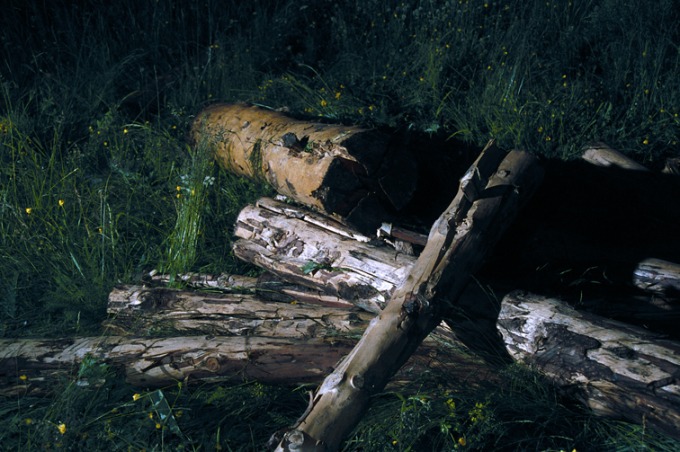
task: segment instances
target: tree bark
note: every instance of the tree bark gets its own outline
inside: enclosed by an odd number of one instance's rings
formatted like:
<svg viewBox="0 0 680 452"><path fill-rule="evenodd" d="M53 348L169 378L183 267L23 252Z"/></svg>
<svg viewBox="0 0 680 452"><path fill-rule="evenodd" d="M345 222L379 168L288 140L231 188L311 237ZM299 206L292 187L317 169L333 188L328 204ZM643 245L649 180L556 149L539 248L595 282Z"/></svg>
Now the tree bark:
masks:
<svg viewBox="0 0 680 452"><path fill-rule="evenodd" d="M363 236L357 236L351 229L327 220L333 227L325 227L320 219L308 222L306 210L263 198L254 206L246 207L238 217L235 228L235 236L242 238L234 243L233 248L236 256L245 261L259 266L283 279L325 294L324 300L342 306L354 305L373 313L379 313L395 289L415 263L416 258ZM637 265L635 271L608 283L603 291L581 295L574 301L581 308L600 315L643 325L676 334L676 325L680 317L680 303L674 302L677 298L677 280L672 263L661 265L662 259L649 259ZM509 285L502 273L512 272L512 265L523 258L515 253L512 261L495 262L493 275L483 267L484 282L500 293ZM544 285L533 286L533 278L559 278L558 274L548 274L534 269L530 272L514 276L508 287L521 287L536 293L544 293ZM467 308L476 310L475 315L495 320L498 310L474 296L464 292L459 302ZM655 287L664 293L654 292L655 296L646 296L633 292L631 282L649 292ZM558 247L561 243L548 240L540 243L545 250Z"/></svg>
<svg viewBox="0 0 680 452"><path fill-rule="evenodd" d="M540 179L533 157L526 153L512 152L506 156L491 144L483 152L461 181L461 188L451 204L432 228L425 248L406 279L394 292L389 303L370 324L359 343L324 381L317 391L306 413L281 438L273 437L273 444L278 443L277 450L336 450L345 436L359 420L368 403L370 396L383 388L389 379L403 364L423 340L439 323L447 305L455 302L467 283L468 278L477 268L502 231L515 215L521 197L530 196Z"/></svg>
<svg viewBox="0 0 680 452"><path fill-rule="evenodd" d="M674 437L679 437L680 413L680 344L666 340L657 334L575 310L556 300L521 292L513 292L503 299L498 324L508 350L515 359L537 368L543 374L578 397L598 414L648 425Z"/></svg>
<svg viewBox="0 0 680 452"><path fill-rule="evenodd" d="M315 209L344 218L361 231L373 231L392 212L402 209L412 197L415 190L417 175L412 157L398 144L390 142L390 136L377 131L348 126L314 123L294 119L278 112L246 104L216 104L205 109L197 116L192 133L197 144L206 143L215 150L217 160L224 168L241 175L266 181L280 193Z"/></svg>
<svg viewBox="0 0 680 452"><path fill-rule="evenodd" d="M207 336L203 335L165 338L145 338L118 336L106 336L91 338L0 340L0 394L5 395L43 392L54 386L56 375L71 377L77 373L85 358L92 358L97 365L104 364L124 368L128 382L139 387L157 387L180 381L199 380L203 381L254 380L273 383L288 384L318 381L331 370L337 361L350 350L355 341L350 338L306 338L302 337L288 338L241 336ZM97 384L79 378L76 383L80 385Z"/></svg>

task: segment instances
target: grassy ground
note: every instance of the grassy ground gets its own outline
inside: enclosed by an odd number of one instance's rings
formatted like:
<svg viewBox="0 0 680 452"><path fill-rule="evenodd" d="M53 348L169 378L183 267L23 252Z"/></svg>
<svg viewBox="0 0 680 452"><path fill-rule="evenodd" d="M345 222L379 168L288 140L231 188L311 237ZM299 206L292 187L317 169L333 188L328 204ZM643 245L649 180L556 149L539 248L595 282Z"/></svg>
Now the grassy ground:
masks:
<svg viewBox="0 0 680 452"><path fill-rule="evenodd" d="M550 157L573 158L586 141L601 140L654 168L668 156L679 156L680 122L680 2L661 0L650 9L614 0L398 1L373 0L219 1L72 1L31 2L7 0L0 16L0 337L100 335L108 292L116 282L135 282L149 269L241 273L253 270L231 256L231 226L240 208L269 189L219 171L200 149L189 148L185 137L193 115L209 102L243 100L343 122L423 131L480 145L494 136L504 148L519 147ZM110 368L89 362L80 372L99 372L106 382L100 389L84 389L64 380L55 397L1 399L0 447L10 450L212 450L259 450L270 433L294 420L306 407L304 390L268 387L255 383L216 387L170 387L157 394L129 387ZM679 446L637 426L599 421L564 402L533 375L516 368L508 371L508 387L472 391L436 375L403 392L382 394L346 449L350 450L665 450L677 450Z"/></svg>

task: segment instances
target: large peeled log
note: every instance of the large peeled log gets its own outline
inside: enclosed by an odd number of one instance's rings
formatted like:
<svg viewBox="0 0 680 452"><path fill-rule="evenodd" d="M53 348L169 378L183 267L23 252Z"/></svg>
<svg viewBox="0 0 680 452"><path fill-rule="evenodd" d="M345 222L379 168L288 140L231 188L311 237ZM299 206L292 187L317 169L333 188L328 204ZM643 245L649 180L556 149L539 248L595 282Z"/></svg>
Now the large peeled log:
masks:
<svg viewBox="0 0 680 452"><path fill-rule="evenodd" d="M415 190L417 174L414 162L401 146L391 143L389 135L373 130L354 127L297 120L278 112L246 104L218 104L207 108L200 113L193 126L193 138L197 143L206 142L214 148L217 160L223 168L235 173L268 182L280 193L311 207L343 218L362 231L374 230L386 216L404 207L411 199Z"/></svg>

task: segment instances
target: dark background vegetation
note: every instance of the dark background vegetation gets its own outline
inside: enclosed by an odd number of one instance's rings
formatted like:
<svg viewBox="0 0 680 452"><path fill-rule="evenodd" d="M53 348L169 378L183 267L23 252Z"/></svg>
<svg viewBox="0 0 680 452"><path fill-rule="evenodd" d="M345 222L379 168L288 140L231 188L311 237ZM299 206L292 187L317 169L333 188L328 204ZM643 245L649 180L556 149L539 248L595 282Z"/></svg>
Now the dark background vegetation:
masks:
<svg viewBox="0 0 680 452"><path fill-rule="evenodd" d="M222 172L186 143L188 126L199 109L215 101L247 101L319 119L408 131L479 147L493 136L503 148L519 147L550 158L575 159L584 143L601 140L654 169L679 153L680 123L680 1L664 0L647 4L610 0L447 1L321 0L238 1L3 1L0 16L0 336L17 337L102 334L107 294L116 282L136 283L152 267L175 271L254 272L231 256L231 226L239 209L269 189ZM177 428L157 423L159 410L152 393L129 387L110 368L90 362L79 371L104 373L106 384L98 389L83 389L66 380L54 398L17 397L0 401L5 428L0 429L1 446L10 450L186 450L260 450L270 433L294 420L306 406L304 390L256 384L164 388ZM461 388L441 375L427 376L420 385L382 395L347 446L347 450L615 450L678 449L676 445L638 426L596 420L565 402L536 376L521 369L508 369L506 388ZM177 242L185 229L196 231L188 242ZM193 204L186 195L200 188Z"/></svg>

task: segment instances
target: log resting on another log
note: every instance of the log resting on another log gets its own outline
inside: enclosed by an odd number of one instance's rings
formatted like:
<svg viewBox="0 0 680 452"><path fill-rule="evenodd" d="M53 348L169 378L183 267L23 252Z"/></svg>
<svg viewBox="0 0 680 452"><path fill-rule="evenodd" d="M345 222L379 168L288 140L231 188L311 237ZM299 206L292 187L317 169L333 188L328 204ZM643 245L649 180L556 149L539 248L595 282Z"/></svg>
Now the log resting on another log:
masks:
<svg viewBox="0 0 680 452"><path fill-rule="evenodd" d="M285 281L310 288L325 294L327 301L335 301L339 306L355 305L373 313L380 312L396 287L416 261L415 257L395 250L379 241L369 241L363 236L356 237L356 232L327 218L328 228L318 217L312 222L307 221L307 210L262 197L254 206L246 206L238 216L235 227L235 235L240 238L233 245L235 255L241 259L265 269ZM680 276L671 271L677 264L660 265L660 259L649 259L639 263L633 278L637 286L651 292L651 296L632 293L624 287L604 293L582 297L578 301L579 307L602 315L673 332L680 318L680 303L673 302L674 288L680 285ZM479 297L463 293L460 304L472 307L480 305ZM487 277L484 281L502 292L503 285L494 285L494 280ZM529 285L517 276L513 282L518 286ZM660 296L655 288L664 290L664 295ZM532 278L536 270L523 278ZM305 271L306 266L313 271Z"/></svg>
<svg viewBox="0 0 680 452"><path fill-rule="evenodd" d="M345 219L362 231L373 231L386 216L401 209L412 199L416 186L417 175L413 158L397 140L382 132L354 127L297 120L277 111L246 104L215 104L200 112L193 125L192 134L196 144L206 143L215 151L217 160L222 167L237 174L266 181L280 193L313 208Z"/></svg>
<svg viewBox="0 0 680 452"><path fill-rule="evenodd" d="M337 296L337 292L327 280L341 275L347 285L343 287L346 302L353 303L352 290L355 283L362 292L361 275L343 263L343 250L353 248L346 244L347 234L340 235L296 219L303 216L289 212L288 216L278 213L278 218L274 219L275 212L265 208L270 202L264 202L257 213L242 219L248 226L250 240L240 239L235 245L238 255L269 270L276 271L280 276L319 290L329 290ZM505 322L506 328L519 335L523 334L520 330L511 328L512 318L507 310L502 311L499 319L498 307L505 303L502 286L493 287L493 281L484 281L491 285L490 289L501 302L495 301L494 295L480 296L471 285L459 300L464 314L455 319L454 331L458 334L465 334L464 342L477 352L489 353L485 348L489 342L492 346L497 333L496 321ZM659 324L675 328L680 317L680 308L677 303L669 302L658 296L624 295L614 293L605 298L581 299L578 308L611 315L620 318L640 321L646 324ZM389 299L396 286L389 282L392 275L405 265L410 268L414 265L415 257L401 254L391 248L372 243L361 243L365 247L361 254L368 260L378 260L382 263L381 270L370 277L380 279L380 287L384 287L381 296ZM295 243L296 248L309 256L335 256L335 260L327 261L328 265L314 273L305 274L301 269L307 259L298 260L294 253L286 252L289 248L283 245L290 241ZM619 406L624 401L613 399L607 407L601 400L596 403L585 402L599 415L610 416L620 411L629 413L627 419L638 422L643 412ZM618 328L618 324L599 318L603 322L607 322L613 334L625 336L630 327ZM613 370L613 384L620 391L626 391L625 382L617 381ZM629 355L630 363L620 364L624 367L636 368L637 355ZM551 378L555 384L568 390L574 384ZM512 342L501 342L501 352L505 353L512 347ZM675 345L671 345L664 353L672 357L676 350ZM574 312L574 323L579 323L582 316L587 314ZM542 372L541 361L532 363L538 371ZM553 299L567 310L567 303ZM675 412L680 412L680 402L676 401ZM484 336L482 324L490 325ZM345 267L341 273L332 269L341 266ZM369 305L375 308L385 304L381 302ZM302 236L314 239L307 243L302 240ZM498 353L498 346L491 348L490 353ZM657 346L664 347L667 342L661 340ZM670 373L678 373L680 369L676 368ZM300 233L306 228L310 228L308 232ZM343 247L335 247L339 243L343 243ZM668 401L661 400L662 407ZM668 430L662 424L661 429ZM565 349L564 354L570 353Z"/></svg>
<svg viewBox="0 0 680 452"><path fill-rule="evenodd" d="M441 321L441 316L463 291L471 274L480 266L486 254L516 214L519 204L532 194L540 179L540 172L533 157L526 153L514 151L506 155L490 142L463 179L458 194L432 228L425 248L405 280L397 287L387 305L369 325L356 347L339 364L316 391L308 409L297 422L282 434L273 436L270 442L279 451L297 450L320 451L337 450L346 434L358 423L372 395L382 390L389 380L415 350L421 342Z"/></svg>

